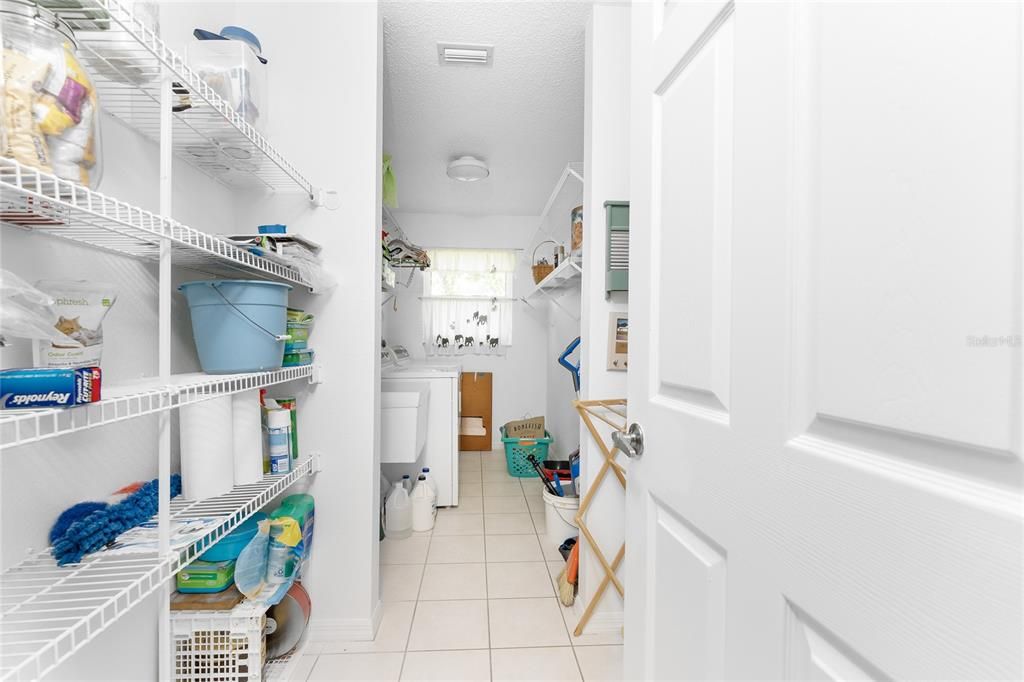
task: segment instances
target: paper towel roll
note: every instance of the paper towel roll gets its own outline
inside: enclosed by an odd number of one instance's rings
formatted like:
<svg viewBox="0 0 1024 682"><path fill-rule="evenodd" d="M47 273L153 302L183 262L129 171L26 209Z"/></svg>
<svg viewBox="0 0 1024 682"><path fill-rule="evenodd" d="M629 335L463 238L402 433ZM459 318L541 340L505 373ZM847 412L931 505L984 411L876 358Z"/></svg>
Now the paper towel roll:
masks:
<svg viewBox="0 0 1024 682"><path fill-rule="evenodd" d="M234 484L233 454L232 401L231 395L182 407L179 416L182 481L182 495L188 499L199 500L217 496L229 492Z"/></svg>
<svg viewBox="0 0 1024 682"><path fill-rule="evenodd" d="M233 454L234 485L244 485L261 481L263 474L263 467L261 409L258 389L232 395Z"/></svg>

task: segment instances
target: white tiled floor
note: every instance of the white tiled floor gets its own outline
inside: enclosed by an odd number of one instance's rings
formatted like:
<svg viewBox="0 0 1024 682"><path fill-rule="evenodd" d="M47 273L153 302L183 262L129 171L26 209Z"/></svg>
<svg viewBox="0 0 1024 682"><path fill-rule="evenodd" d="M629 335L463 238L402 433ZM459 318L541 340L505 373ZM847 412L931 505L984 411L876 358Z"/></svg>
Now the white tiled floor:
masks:
<svg viewBox="0 0 1024 682"><path fill-rule="evenodd" d="M317 645L301 658L294 680L527 680L564 681L621 680L622 663L621 635L613 634L570 636L576 615L559 604L552 579L564 565L555 547L547 547L540 482L535 479L517 479L507 475L502 451L487 453L462 453L460 460L460 507L440 510L434 531L397 541L385 540L381 547L382 624L374 642L351 642Z"/></svg>

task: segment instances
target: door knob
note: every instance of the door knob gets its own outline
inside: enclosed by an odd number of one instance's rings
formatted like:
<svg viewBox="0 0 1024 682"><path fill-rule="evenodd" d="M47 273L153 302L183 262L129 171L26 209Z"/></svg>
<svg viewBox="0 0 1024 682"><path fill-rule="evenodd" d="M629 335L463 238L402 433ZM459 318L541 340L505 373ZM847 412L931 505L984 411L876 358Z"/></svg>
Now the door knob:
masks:
<svg viewBox="0 0 1024 682"><path fill-rule="evenodd" d="M616 431L612 433L612 439L615 447L631 458L639 457L643 454L644 448L644 436L642 428L636 423L632 423L629 427L628 432Z"/></svg>

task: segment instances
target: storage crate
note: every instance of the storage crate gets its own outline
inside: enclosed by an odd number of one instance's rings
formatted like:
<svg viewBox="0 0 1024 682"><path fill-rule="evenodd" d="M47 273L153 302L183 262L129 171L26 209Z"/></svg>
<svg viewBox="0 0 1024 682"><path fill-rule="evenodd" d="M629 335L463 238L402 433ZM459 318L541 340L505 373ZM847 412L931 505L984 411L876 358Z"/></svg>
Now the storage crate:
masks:
<svg viewBox="0 0 1024 682"><path fill-rule="evenodd" d="M527 457L532 454L540 464L547 458L549 446L553 439L546 430L544 438L512 438L506 437L505 427L501 427L500 431L505 450L507 469L510 476L517 477L537 477L537 474Z"/></svg>
<svg viewBox="0 0 1024 682"><path fill-rule="evenodd" d="M241 607L230 611L183 611L171 613L172 642L175 661L175 680L191 682L261 682L266 653L264 633L265 617L263 613L250 608Z"/></svg>

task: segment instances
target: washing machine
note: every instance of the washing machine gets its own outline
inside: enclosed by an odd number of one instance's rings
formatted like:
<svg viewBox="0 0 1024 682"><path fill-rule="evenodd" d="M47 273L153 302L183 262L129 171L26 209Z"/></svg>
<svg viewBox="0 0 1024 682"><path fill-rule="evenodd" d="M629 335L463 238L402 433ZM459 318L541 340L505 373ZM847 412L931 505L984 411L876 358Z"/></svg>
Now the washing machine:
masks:
<svg viewBox="0 0 1024 682"><path fill-rule="evenodd" d="M457 506L459 502L458 496L459 432L461 397L460 393L462 365L447 359L443 361L413 361L404 346L385 347L381 350L381 378L393 387L407 381L411 387L427 385L429 389L426 441L418 463L403 465L388 465L386 473L401 467L403 473L418 474L422 467L429 467L438 491L437 506Z"/></svg>

